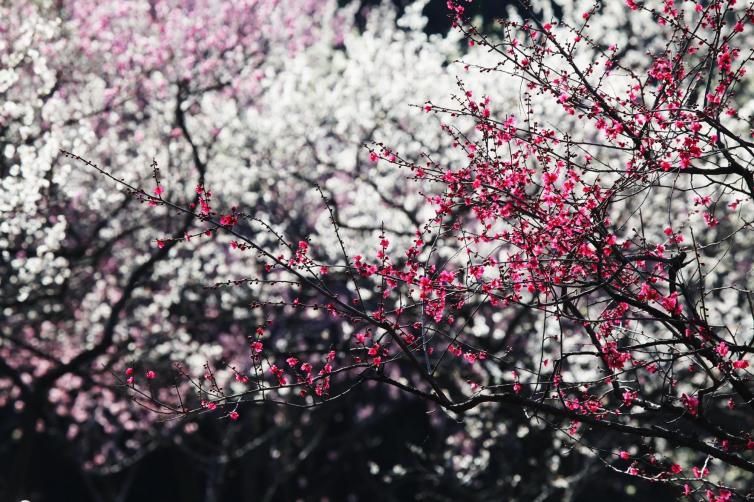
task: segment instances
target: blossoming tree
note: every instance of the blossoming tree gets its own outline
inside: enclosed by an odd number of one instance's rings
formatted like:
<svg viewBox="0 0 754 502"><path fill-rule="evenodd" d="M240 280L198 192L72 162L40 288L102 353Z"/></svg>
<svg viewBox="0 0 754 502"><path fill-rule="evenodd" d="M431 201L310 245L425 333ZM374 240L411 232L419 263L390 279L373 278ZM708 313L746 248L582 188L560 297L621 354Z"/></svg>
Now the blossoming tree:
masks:
<svg viewBox="0 0 754 502"><path fill-rule="evenodd" d="M4 6L2 92L2 260L3 316L0 368L2 406L27 440L34 429L60 428L93 471L112 472L131 466L167 437L200 459L190 433L210 419L221 440L206 463L217 478L228 463L284 432L292 441L277 463L286 474L264 490L268 501L323 438L323 426L309 422L305 410L322 407L336 421L347 411L363 419L374 402L426 402L436 429L455 431L439 449L416 452L421 461L439 464L424 479L453 493L493 476L497 496L551 497L582 475L564 478L566 451L574 444L586 462L647 483L667 485L690 497L721 501L747 497L752 476L751 293L752 150L747 65L753 45L752 6L729 2L539 2L514 12L489 33L465 18L467 3L448 2L455 29L446 37L424 35L420 1L399 18L386 4L369 14L363 33L350 26L354 7L284 2L76 2ZM547 470L521 490L517 466L506 466L512 435L536 438L542 451L514 453ZM33 444L22 441L17 468L22 471ZM176 416L188 419L183 428L157 420ZM458 57L456 82L446 66ZM207 484L207 500L219 497L212 482Z"/></svg>
<svg viewBox="0 0 754 502"><path fill-rule="evenodd" d="M372 253L355 253L343 238L336 197L315 186L340 255L335 259L304 238L293 240L263 220L238 209L213 206L207 187L197 185L198 205L162 197L159 176L154 190L131 184L125 186L138 200L191 218L196 232L229 235L231 249L257 271L256 282L285 286L276 300L265 298L253 304L273 326L276 311L342 319L349 328L306 356L272 357L265 345L269 327L261 324L249 341L254 368L246 389L230 394L215 384L212 374L193 382L195 400L178 392L169 400L148 399L164 411L183 415L218 409L234 422L250 404L277 401L304 408L342 398L373 381L424 399L455 416L488 406L520 409L535 423L545 423L588 449L609 468L653 482L680 485L683 495L722 501L749 495L754 441L750 434L754 397L748 367L752 349L751 259L737 248L750 242L754 172L750 169L752 141L745 101L753 7L732 2L626 2L627 13L658 36L641 59L630 37L623 47L596 37L591 28L603 14L599 5L586 5L576 19L548 20L531 10L525 18L502 21L499 34L485 35L464 19L464 4L449 2L458 30L498 59L469 60L468 68L506 76L520 88L520 105L514 110L497 107L493 93L479 95L461 79L453 105L425 104L425 112L450 118L441 128L461 155L438 161L430 154L416 156L384 142L371 145L371 161L390 164L418 182L434 185L425 198L434 213L419 224L409 246L397 246L382 229ZM141 381L126 381L136 396L148 397ZM517 334L520 317L528 317L533 329ZM73 155L101 174L111 176L108 170ZM158 247L181 237L172 235L157 240ZM599 440L606 432L612 440L608 448Z"/></svg>

